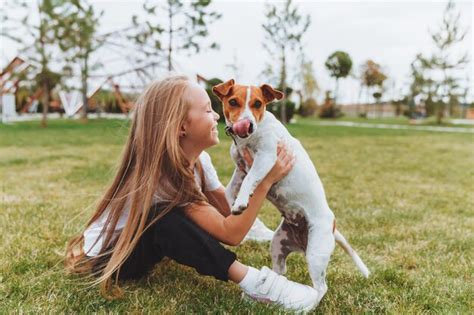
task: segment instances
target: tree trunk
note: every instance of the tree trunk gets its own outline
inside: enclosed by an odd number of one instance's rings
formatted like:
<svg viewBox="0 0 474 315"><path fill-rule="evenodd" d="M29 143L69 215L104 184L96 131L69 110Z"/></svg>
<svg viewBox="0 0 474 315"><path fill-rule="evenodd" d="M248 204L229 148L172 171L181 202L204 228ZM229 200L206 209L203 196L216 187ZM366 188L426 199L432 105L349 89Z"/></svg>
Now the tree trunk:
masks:
<svg viewBox="0 0 474 315"><path fill-rule="evenodd" d="M356 108L356 113L357 117L360 117L361 98L363 90L363 86L361 84L360 89L358 94L358 98Z"/></svg>
<svg viewBox="0 0 474 315"><path fill-rule="evenodd" d="M365 118L368 118L368 114L370 109L369 106L370 106L369 101L370 90L368 86L366 88L366 102L364 106L364 112Z"/></svg>
<svg viewBox="0 0 474 315"><path fill-rule="evenodd" d="M172 66L172 43L173 37L172 18L173 20L172 9L171 4L168 4L169 22L169 37L168 56L168 71L172 71L173 67Z"/></svg>
<svg viewBox="0 0 474 315"><path fill-rule="evenodd" d="M88 98L87 94L88 86L88 53L86 53L84 58L84 62L82 72L82 94L83 104L82 109L81 120L85 122L89 118L87 117L88 103Z"/></svg>
<svg viewBox="0 0 474 315"><path fill-rule="evenodd" d="M42 120L40 126L44 128L47 127L47 117L49 106L49 96L48 77L49 73L47 65L48 65L46 57L45 46L45 39L44 41L45 36L44 23L41 12L41 6L38 1L38 8L40 17L39 21L40 23L39 27L40 35L39 41L40 45L41 63L40 81L43 89L42 102L43 107L42 110Z"/></svg>
<svg viewBox="0 0 474 315"><path fill-rule="evenodd" d="M280 83L280 87L282 90L282 92L286 93L286 63L285 48L283 45L281 48L281 64ZM280 114L281 121L284 125L285 124L287 123L286 102L286 96L285 99L281 100L281 110Z"/></svg>
<svg viewBox="0 0 474 315"><path fill-rule="evenodd" d="M49 88L46 80L44 78L42 85L43 92L42 99L42 116L41 127L45 128L46 126L47 128L47 118L49 107Z"/></svg>
<svg viewBox="0 0 474 315"><path fill-rule="evenodd" d="M443 110L444 112L444 107L442 103L442 101L438 101L437 108L436 119L437 117L437 124L442 124L442 120L444 115Z"/></svg>
<svg viewBox="0 0 474 315"><path fill-rule="evenodd" d="M462 105L461 109L462 107L461 117L462 119L466 119L467 111L467 104L462 104L461 107Z"/></svg>
<svg viewBox="0 0 474 315"><path fill-rule="evenodd" d="M337 105L337 101L339 86L339 78L336 78L336 86L334 96L334 103L335 107Z"/></svg>

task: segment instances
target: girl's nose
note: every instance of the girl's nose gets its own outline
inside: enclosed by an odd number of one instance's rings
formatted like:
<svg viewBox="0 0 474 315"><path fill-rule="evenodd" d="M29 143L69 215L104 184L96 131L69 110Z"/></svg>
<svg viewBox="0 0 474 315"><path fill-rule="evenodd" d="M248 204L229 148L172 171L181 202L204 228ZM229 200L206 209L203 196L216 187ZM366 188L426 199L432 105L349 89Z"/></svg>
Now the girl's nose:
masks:
<svg viewBox="0 0 474 315"><path fill-rule="evenodd" d="M215 119L216 121L219 120L220 116L217 112L214 112L215 116Z"/></svg>

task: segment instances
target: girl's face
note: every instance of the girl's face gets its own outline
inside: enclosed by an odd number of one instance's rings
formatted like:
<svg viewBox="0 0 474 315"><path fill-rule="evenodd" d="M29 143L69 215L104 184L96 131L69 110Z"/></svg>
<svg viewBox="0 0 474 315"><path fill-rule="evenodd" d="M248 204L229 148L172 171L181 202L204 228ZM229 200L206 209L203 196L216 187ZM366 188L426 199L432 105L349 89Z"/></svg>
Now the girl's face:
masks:
<svg viewBox="0 0 474 315"><path fill-rule="evenodd" d="M190 83L184 93L184 97L189 107L187 118L182 127L182 131L185 135L180 137L182 141L186 141L191 144L197 149L201 149L203 150L219 143L217 124L219 117L219 115L212 110L210 98L204 89L196 83Z"/></svg>

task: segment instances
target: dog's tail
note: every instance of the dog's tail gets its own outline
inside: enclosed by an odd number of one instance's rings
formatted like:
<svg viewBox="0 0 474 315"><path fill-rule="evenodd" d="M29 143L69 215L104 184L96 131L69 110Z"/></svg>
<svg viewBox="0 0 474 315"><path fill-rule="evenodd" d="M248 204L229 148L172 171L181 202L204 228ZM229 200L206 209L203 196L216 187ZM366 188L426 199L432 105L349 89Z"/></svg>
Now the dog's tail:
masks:
<svg viewBox="0 0 474 315"><path fill-rule="evenodd" d="M334 233L335 239L336 241L352 259L356 265L363 275L367 278L369 277L370 272L367 267L358 255L352 248L350 245L341 233L336 229L335 228Z"/></svg>

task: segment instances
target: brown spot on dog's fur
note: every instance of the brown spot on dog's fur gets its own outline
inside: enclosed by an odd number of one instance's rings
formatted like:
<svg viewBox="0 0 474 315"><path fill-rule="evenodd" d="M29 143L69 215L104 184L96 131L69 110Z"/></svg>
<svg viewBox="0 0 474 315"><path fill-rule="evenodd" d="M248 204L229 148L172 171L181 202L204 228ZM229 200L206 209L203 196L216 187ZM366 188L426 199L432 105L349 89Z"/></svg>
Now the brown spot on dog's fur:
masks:
<svg viewBox="0 0 474 315"><path fill-rule="evenodd" d="M245 104L247 89L245 86L239 85L234 85L230 94L225 96L221 99L223 104L223 111L225 116L229 121L233 123L237 121L242 113L245 109ZM238 107L230 106L229 101L234 98L238 104Z"/></svg>
<svg viewBox="0 0 474 315"><path fill-rule="evenodd" d="M281 240L282 247L286 247L291 250L292 248L301 250L306 251L308 240L308 224L306 218L301 214L296 214L290 217L285 216L284 222L281 228L286 232L287 236L287 240Z"/></svg>
<svg viewBox="0 0 474 315"><path fill-rule="evenodd" d="M251 87L251 96L249 102L249 107L251 111L257 122L260 122L263 117L267 103L264 98L261 89L256 87ZM261 106L258 108L254 107L257 101L261 103Z"/></svg>

